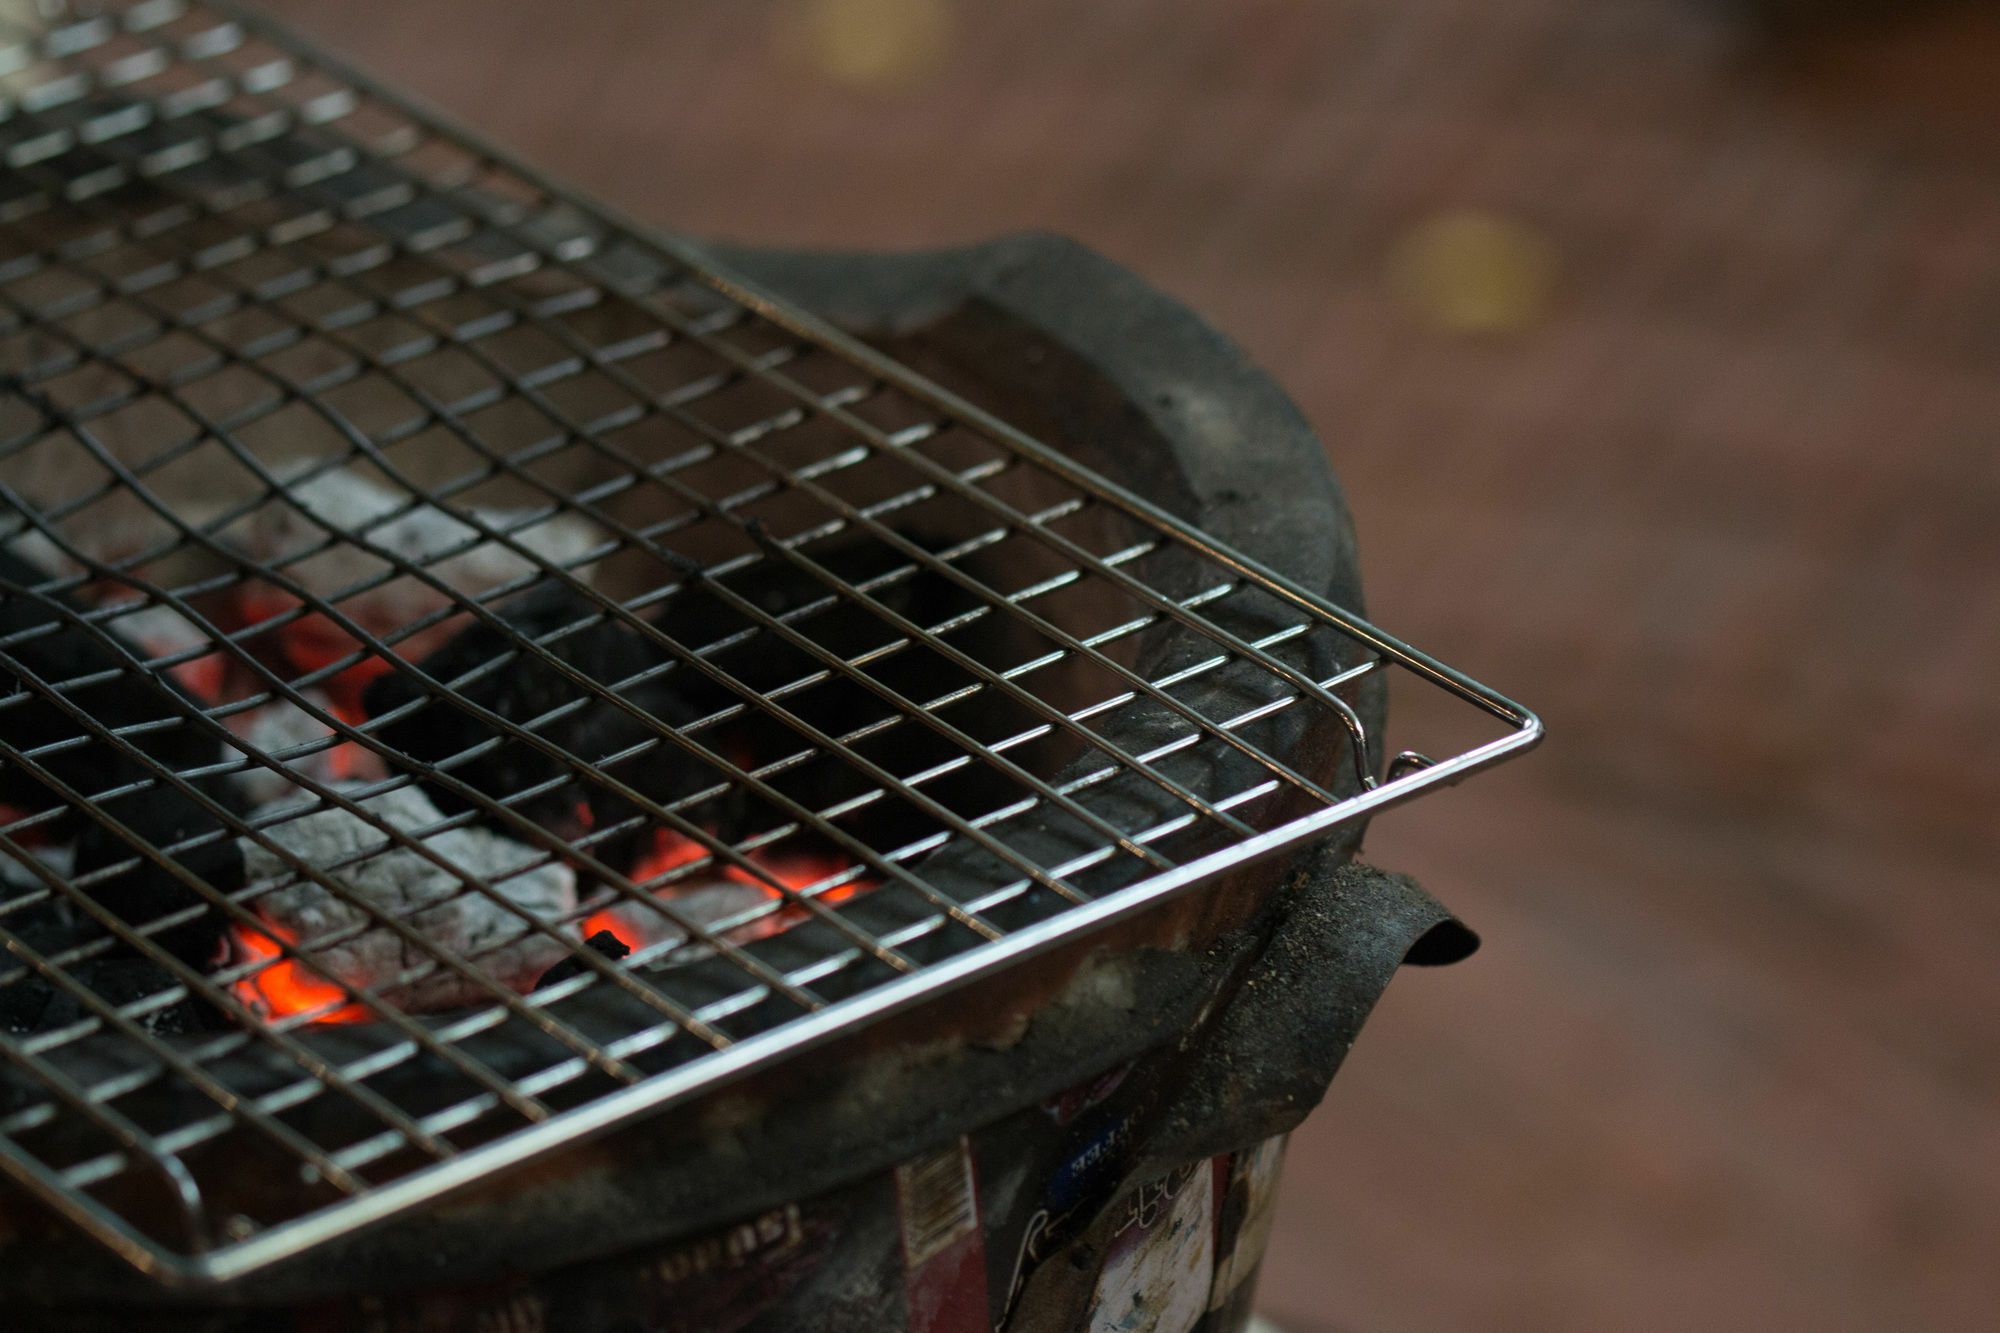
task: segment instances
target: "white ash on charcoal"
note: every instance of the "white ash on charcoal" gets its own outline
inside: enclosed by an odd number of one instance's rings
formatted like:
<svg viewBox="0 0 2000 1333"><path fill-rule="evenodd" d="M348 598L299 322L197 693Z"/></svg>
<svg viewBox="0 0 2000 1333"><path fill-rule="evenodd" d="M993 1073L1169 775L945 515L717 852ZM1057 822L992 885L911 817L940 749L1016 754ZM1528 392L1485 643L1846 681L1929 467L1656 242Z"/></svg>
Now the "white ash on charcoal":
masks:
<svg viewBox="0 0 2000 1333"><path fill-rule="evenodd" d="M388 775L378 755L353 742L328 743L335 735L334 729L305 708L279 697L263 705L230 717L227 724L232 732L268 757L279 760L287 771L328 786L345 781L369 781ZM288 776L257 763L233 775L234 785L252 805L266 805L299 795ZM307 690L300 695L309 705L330 716L336 715L334 703L323 691Z"/></svg>
<svg viewBox="0 0 2000 1333"><path fill-rule="evenodd" d="M66 879L75 874L75 855L73 847L66 845L53 846L32 846L23 848L26 857L18 857L10 851L0 850L0 902L17 894L46 890L47 884L25 861L31 859L49 872Z"/></svg>
<svg viewBox="0 0 2000 1333"><path fill-rule="evenodd" d="M207 703L218 703L223 696L229 663L226 654L213 648L215 638L170 605L154 603L109 618L102 623L115 634L143 650L142 656L152 661L180 657L206 647L210 652L188 657L165 669L186 692Z"/></svg>
<svg viewBox="0 0 2000 1333"><path fill-rule="evenodd" d="M554 923L573 911L576 901L574 872L539 851L478 828L454 828L419 838L446 866L390 840L389 835L351 812L337 807L313 810L265 829L265 836L384 914L405 921L428 939L457 953L504 986L524 992L569 951L564 944L536 933L514 912L466 884L461 874L491 886L493 891L541 921ZM406 1011L415 1012L481 1002L491 996L347 902L298 872L283 858L243 838L246 891L242 898L274 931L310 954L317 969L352 988L383 986L382 999ZM445 818L420 790L405 788L364 799L358 803L399 831L416 834ZM308 808L309 802L289 801L257 811L253 818ZM397 984L395 977L428 964L434 969L421 978Z"/></svg>
<svg viewBox="0 0 2000 1333"><path fill-rule="evenodd" d="M28 526L26 519L18 513L10 513L0 518L0 543L8 553L29 566L46 572L49 579L80 577L87 574L87 568L55 541L38 529Z"/></svg>
<svg viewBox="0 0 2000 1333"><path fill-rule="evenodd" d="M346 470L333 470L295 482L232 531L231 538L252 561L282 566L282 574L329 602L351 587L382 575L393 566L369 546L420 567L454 592L468 597L535 574L545 562L587 582L593 566L579 563L605 543L600 529L577 515L561 513L516 530L530 512L470 506L465 513L492 531L505 534L534 558L523 556L494 540L479 541L479 530L452 513ZM407 574L337 601L338 610L369 634L384 638L451 604L449 595ZM287 650L302 666L316 666L354 651L355 642L332 622L308 615L286 629ZM414 662L448 640L464 623L453 616L395 643L398 654ZM297 605L291 594L267 585L245 594L252 618L269 617ZM313 554L330 536L341 539Z"/></svg>

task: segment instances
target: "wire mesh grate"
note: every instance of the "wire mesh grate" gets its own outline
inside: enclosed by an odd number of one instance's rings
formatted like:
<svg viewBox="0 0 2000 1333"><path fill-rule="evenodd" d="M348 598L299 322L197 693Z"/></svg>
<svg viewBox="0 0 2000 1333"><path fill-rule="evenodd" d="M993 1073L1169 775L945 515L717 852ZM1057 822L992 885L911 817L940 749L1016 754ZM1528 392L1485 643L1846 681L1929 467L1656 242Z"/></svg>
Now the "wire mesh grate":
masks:
<svg viewBox="0 0 2000 1333"><path fill-rule="evenodd" d="M1534 717L866 348L578 198L229 6L151 1L0 9L0 513L0 945L0 1166L129 1259L164 1277L219 1280L258 1268L514 1162L738 1075L1507 757L1539 738ZM1492 737L1436 763L1386 760L1364 701L1395 671L1455 695L1491 722Z"/></svg>

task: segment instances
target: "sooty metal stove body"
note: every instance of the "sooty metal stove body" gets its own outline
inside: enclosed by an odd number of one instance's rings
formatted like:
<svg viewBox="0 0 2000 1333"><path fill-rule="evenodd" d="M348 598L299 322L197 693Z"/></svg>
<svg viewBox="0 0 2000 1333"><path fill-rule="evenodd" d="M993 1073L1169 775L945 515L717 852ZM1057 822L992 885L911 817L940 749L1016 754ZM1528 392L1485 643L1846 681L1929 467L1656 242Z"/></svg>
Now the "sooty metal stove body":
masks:
<svg viewBox="0 0 2000 1333"><path fill-rule="evenodd" d="M1319 443L1284 395L1216 331L1110 262L1051 236L916 256L790 254L694 245L632 226L231 6L146 1L74 6L21 38L0 133L11 175L0 192L0 468L12 550L47 562L1 578L6 887L0 894L0 1169L0 1302L18 1328L238 1330L1238 1330L1246 1320L1286 1133L1311 1109L1395 967L1464 957L1474 938L1410 881L1352 863L1367 817L1531 747L1534 716L1366 623L1347 507ZM462 879L453 895L509 929L484 942L361 895L351 874L390 848ZM1390 677L1455 696L1499 735L1431 761L1385 743ZM281 834L314 810L353 816L377 842L318 862ZM307 487L353 467L402 507L341 520ZM438 839L474 828L509 836L534 867L473 872ZM316 535L306 555L258 556L240 524L270 511ZM51 635L88 635L106 669L68 681L37 669ZM411 512L441 513L459 545L415 554L385 534ZM193 641L132 647L133 606L200 629ZM190 820L150 835L133 824L134 800L170 790ZM314 729L273 745L242 718L282 702ZM562 645L601 632L638 666L602 673ZM381 569L316 583L301 570L352 547ZM551 589L588 614L553 629L517 611ZM106 682L163 703L134 718L92 712ZM212 794L244 776L292 794L252 810ZM400 940L402 965L357 972L357 937ZM422 586L408 623L370 621L384 589ZM395 824L372 801L434 796L430 825ZM338 929L269 907L309 883ZM157 737L187 732L221 762L164 762ZM79 746L123 765L95 786L73 775ZM553 906L504 889L530 872L564 884ZM81 826L100 849L56 860L49 835ZM207 662L240 684L202 696L180 683ZM406 722L455 718L451 747ZM582 545L530 540L571 519Z"/></svg>

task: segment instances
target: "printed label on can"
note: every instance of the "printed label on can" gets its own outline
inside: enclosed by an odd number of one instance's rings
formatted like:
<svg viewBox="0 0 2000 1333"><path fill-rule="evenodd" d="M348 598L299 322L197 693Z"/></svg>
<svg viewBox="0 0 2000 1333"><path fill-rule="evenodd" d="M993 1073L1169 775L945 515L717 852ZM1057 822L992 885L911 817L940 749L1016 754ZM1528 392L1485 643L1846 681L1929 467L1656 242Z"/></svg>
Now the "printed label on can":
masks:
<svg viewBox="0 0 2000 1333"><path fill-rule="evenodd" d="M1277 1184L1286 1142L1285 1135L1266 1140L1252 1150L1238 1154L1230 1172L1229 1193L1240 1197L1241 1219L1226 1244L1226 1253L1218 1260L1208 1309L1222 1309L1256 1270L1267 1246L1276 1208Z"/></svg>
<svg viewBox="0 0 2000 1333"><path fill-rule="evenodd" d="M910 1333L990 1333L984 1246L970 1140L962 1135L950 1145L900 1165L895 1172Z"/></svg>
<svg viewBox="0 0 2000 1333"><path fill-rule="evenodd" d="M1099 1277L1088 1333L1190 1333L1205 1315L1214 1267L1215 1160L1205 1160L1186 1170L1140 1188L1130 1197L1126 1221L1116 1236Z"/></svg>

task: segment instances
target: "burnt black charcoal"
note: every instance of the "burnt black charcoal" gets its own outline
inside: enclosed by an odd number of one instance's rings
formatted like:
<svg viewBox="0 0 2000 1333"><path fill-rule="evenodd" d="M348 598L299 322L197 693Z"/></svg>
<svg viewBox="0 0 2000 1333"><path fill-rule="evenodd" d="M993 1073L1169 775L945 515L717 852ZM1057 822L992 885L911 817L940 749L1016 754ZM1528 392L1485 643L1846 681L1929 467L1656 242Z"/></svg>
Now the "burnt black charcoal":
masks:
<svg viewBox="0 0 2000 1333"><path fill-rule="evenodd" d="M0 920L14 939L45 958L88 941L92 933L76 921L77 912L67 903L42 893L42 885L31 876L24 873L0 876ZM10 957L0 964L0 974L20 973L14 979L0 984L0 1031L31 1032L38 1028L50 1002L52 986L18 957Z"/></svg>
<svg viewBox="0 0 2000 1333"><path fill-rule="evenodd" d="M489 798L506 799L545 785L546 790L509 804L544 828L570 841L599 830L591 852L607 865L626 870L651 843L639 809L577 764L599 766L650 801L664 806L720 783L725 776L660 731L721 714L693 738L732 765L749 769L793 756L811 745L795 728L744 699L817 676L817 683L785 692L782 705L817 730L836 736L892 718L899 708L863 684L828 669L824 656L867 659L867 674L908 699L927 699L962 686L973 678L929 648L869 656L903 632L774 549L770 557L714 580L695 575L645 615L678 650L604 614L588 597L550 581L495 608L505 628L478 621L419 664L439 690L403 671L373 681L363 701L372 718L423 699L425 706L380 728L380 737L420 765L440 764L485 743L490 747L444 771ZM871 594L882 606L922 627L946 623L978 604L976 597L932 572L909 576L906 558L885 545L856 542L811 557L836 578L856 585L887 574ZM461 688L463 700L450 698L450 681L515 649L515 635L547 640L545 650L600 687L652 673L620 693L643 717L600 697L533 730L569 756L561 759L499 732L476 711L482 707L519 726L592 693L591 688L525 649ZM821 810L870 790L871 780L837 758L784 766L771 783L790 802ZM680 811L730 843L794 818L781 806L737 787ZM876 801L842 820L848 831L874 846L892 847L928 829L908 829L906 804ZM922 727L904 725L889 744L890 761L906 773L948 761L957 751ZM954 633L954 645L1001 666L1014 660L993 643L990 616ZM476 804L431 778L434 800L449 813ZM659 742L635 757L607 764L603 761L651 738ZM822 851L815 837L795 833L786 849ZM779 616L809 648L776 631L765 618ZM686 659L696 652L732 686ZM981 796L974 806L989 809L998 799Z"/></svg>
<svg viewBox="0 0 2000 1333"><path fill-rule="evenodd" d="M604 696L610 688L661 665L667 653L563 584L546 583L503 603L495 612L505 628L478 620L418 665L440 689L407 672L390 672L371 683L363 701L372 718L421 700L424 706L379 728L381 739L421 765L438 765L485 743L496 742L473 758L442 770L495 802L545 787L509 806L567 841L628 822L633 828L591 844L591 854L621 870L634 859L645 831L636 824L639 808L586 771L659 734L661 724L680 727L694 717L668 673L616 691L639 715ZM702 785L701 770L668 741L606 770L656 802L677 799ZM481 708L523 728L554 709L581 701L580 707L530 729L562 752L562 758L504 732L480 714ZM445 782L426 782L437 805L448 814L477 805ZM516 636L540 640L548 654L575 670L581 681L516 641ZM452 681L512 651L511 659L456 688ZM480 805L493 827L507 832L507 823Z"/></svg>
<svg viewBox="0 0 2000 1333"><path fill-rule="evenodd" d="M718 580L692 579L651 614L661 631L690 650L721 650L712 658L736 680L758 691L770 690L817 666L800 648L782 641L779 635L737 600L770 617L790 616L787 628L820 648L842 657L853 657L900 635L896 630L811 570L775 551L767 558ZM977 604L978 599L930 571L903 572L910 560L887 545L858 541L799 553L833 578L852 586L872 584L865 595L888 610L921 626L934 625ZM706 711L739 697L711 680L694 681L691 673L681 690ZM893 571L902 575L883 583L874 580Z"/></svg>
<svg viewBox="0 0 2000 1333"><path fill-rule="evenodd" d="M1045 651L1046 645L1013 636L1017 627L1005 614L981 613L984 598L884 542L857 536L787 552L765 539L767 558L718 578L689 580L651 615L659 629L736 682L736 689L694 669L682 670L678 689L698 717L744 703L744 691L766 696L782 688L781 706L809 726L836 738L895 723L856 746L863 756L902 776L923 772L962 756L959 745L908 719L911 704L939 698L977 683L978 676L894 622L894 616L924 632L942 627L941 642L990 669L1003 669ZM837 806L878 789L876 780L754 706L701 736L712 749L749 768L816 748L820 757L784 768L767 779L782 796L813 811ZM809 832L787 836L785 850L815 856L845 856L854 841L884 851L928 834L937 827L903 799L866 801L838 818L845 844ZM1015 795L988 765L976 765L926 789L967 816L995 808ZM982 740L1013 734L1040 720L1006 710L989 689L972 706L948 712L945 721L986 729ZM738 828L719 830L731 838L793 820L774 804L747 797L737 803ZM902 536L927 550L944 550L950 542L915 531ZM828 661L859 663L851 672Z"/></svg>
<svg viewBox="0 0 2000 1333"><path fill-rule="evenodd" d="M586 945L608 959L615 961L627 957L632 949L610 930L599 930L585 941ZM579 958L571 957L564 959L553 966L538 980L537 987L550 987L586 973L591 969Z"/></svg>
<svg viewBox="0 0 2000 1333"><path fill-rule="evenodd" d="M137 750L174 772L215 765L222 755L220 743L191 719L200 706L175 686L128 664L92 630L66 615L78 609L67 599L31 591L51 577L10 553L0 551L0 710L0 741L22 751L77 741L34 758L54 777L87 799L153 777L131 751ZM63 803L66 813L49 832L59 838L76 837L78 876L138 857L138 865L90 886L91 895L125 922L138 925L204 901L169 869L144 857L139 844L162 847L204 834L223 834L172 858L190 875L227 892L241 886L241 857L223 822L191 796L159 780L143 790L98 800L97 809L129 828L137 844L106 828L18 763L0 763L0 801L32 811ZM193 965L212 963L220 941L221 920L212 911L154 936L160 944ZM176 722L119 740L98 737L25 682L20 672L30 673L48 687L93 676L102 679L56 691L106 729ZM206 778L199 787L227 808L234 805L224 783Z"/></svg>
<svg viewBox="0 0 2000 1333"><path fill-rule="evenodd" d="M92 1017L95 1011L74 991L34 974L0 989L0 1030L19 1032L47 1031ZM127 954L112 954L71 964L63 970L73 980L111 1005L122 1006L165 994L176 984L171 974L152 960ZM230 1021L213 1005L184 994L171 1003L157 1005L134 1016L133 1021L153 1035L175 1035L227 1029Z"/></svg>

